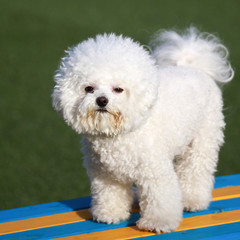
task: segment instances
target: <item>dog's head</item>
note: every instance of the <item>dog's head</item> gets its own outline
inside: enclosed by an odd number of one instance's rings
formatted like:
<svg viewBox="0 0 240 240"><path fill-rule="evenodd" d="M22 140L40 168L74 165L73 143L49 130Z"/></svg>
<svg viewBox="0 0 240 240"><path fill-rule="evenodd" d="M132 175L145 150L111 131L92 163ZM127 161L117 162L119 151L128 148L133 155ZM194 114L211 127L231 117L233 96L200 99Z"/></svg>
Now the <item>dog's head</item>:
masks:
<svg viewBox="0 0 240 240"><path fill-rule="evenodd" d="M123 132L127 132L137 128L149 117L151 109L156 99L158 90L157 70L149 54L142 46L128 38L111 34L109 35L99 35L94 39L89 39L81 43L67 52L67 56L63 58L60 66L55 76L55 80L56 84L52 96L54 109L59 112L70 126L79 133L87 133L93 135L105 134L103 135L113 136Z"/></svg>

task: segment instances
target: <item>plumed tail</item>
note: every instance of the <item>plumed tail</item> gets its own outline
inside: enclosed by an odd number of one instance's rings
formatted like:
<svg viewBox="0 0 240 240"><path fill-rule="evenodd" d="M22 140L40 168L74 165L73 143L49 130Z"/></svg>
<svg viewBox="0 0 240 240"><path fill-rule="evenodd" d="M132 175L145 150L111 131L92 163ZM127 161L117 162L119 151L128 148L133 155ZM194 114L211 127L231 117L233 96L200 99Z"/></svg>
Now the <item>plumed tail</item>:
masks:
<svg viewBox="0 0 240 240"><path fill-rule="evenodd" d="M166 31L158 32L153 39L151 43L153 47L152 55L156 60L157 64L160 66L166 66L170 65L179 66L187 66L192 67L201 71L207 74L215 80L223 83L231 81L234 75L234 72L228 60L228 52L227 48L223 45L217 37L211 34L205 33L201 33L194 27L189 27L183 34L179 34L174 31Z"/></svg>

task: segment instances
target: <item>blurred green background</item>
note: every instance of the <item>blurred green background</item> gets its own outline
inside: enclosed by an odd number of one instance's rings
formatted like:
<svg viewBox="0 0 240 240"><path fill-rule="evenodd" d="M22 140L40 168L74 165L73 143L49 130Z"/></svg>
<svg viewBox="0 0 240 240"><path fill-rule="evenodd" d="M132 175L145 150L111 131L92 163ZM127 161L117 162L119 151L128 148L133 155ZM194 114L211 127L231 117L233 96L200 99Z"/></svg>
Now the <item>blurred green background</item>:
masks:
<svg viewBox="0 0 240 240"><path fill-rule="evenodd" d="M239 123L240 119L240 77L237 70L240 69L240 49L239 45L240 33L239 25L240 21L240 1L236 0L126 0L98 0L78 1L70 0L66 1L54 0L0 0L0 145L0 209L3 209L85 196L89 194L89 184L85 171L82 166L80 150L80 137L69 128L52 108L50 95L54 85L53 78L54 73L65 50L83 40L94 36L99 33L112 32L129 36L143 44L147 44L152 34L159 29L166 28L186 28L192 23L202 30L218 34L230 51L230 60L236 72L235 79L224 87L225 115L227 124L226 132L226 143L220 152L220 160L217 175L240 173Z"/></svg>

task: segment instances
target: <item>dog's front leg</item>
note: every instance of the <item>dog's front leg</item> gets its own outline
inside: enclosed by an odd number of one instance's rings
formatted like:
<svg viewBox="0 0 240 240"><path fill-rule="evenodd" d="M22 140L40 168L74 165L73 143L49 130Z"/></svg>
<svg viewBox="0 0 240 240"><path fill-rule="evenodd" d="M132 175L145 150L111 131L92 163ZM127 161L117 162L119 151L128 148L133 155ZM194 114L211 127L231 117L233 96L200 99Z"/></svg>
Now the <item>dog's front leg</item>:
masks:
<svg viewBox="0 0 240 240"><path fill-rule="evenodd" d="M141 213L141 217L137 224L140 229L145 230L151 231L159 233L164 232L169 232L177 229L182 218L182 201L181 192L177 177L172 165L173 164L167 161L166 162L158 163L158 165L154 164L150 168L142 170L143 173L137 184L139 189L139 194L140 202L139 202Z"/></svg>
<svg viewBox="0 0 240 240"><path fill-rule="evenodd" d="M91 180L92 201L91 212L93 216L93 219L99 222L104 222L109 224L112 223L117 223L128 219L130 215L130 211L132 206L133 200L133 195L130 184L122 184L111 178L107 173L98 174L99 175L95 175Z"/></svg>

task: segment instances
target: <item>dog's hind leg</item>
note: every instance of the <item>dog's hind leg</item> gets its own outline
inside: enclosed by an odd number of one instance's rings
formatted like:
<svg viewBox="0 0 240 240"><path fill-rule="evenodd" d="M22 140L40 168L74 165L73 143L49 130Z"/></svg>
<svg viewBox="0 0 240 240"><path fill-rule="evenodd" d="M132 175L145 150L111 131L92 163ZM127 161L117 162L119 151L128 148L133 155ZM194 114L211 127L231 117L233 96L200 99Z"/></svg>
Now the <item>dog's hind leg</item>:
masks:
<svg viewBox="0 0 240 240"><path fill-rule="evenodd" d="M175 169L179 178L180 183L182 191L183 202L183 206L185 211L195 211L202 210L207 208L211 200L214 181L214 173L215 173L218 160L218 154L220 147L224 142L223 138L223 131L224 125L223 116L221 112L216 110L209 111L208 116L202 127L198 132L193 141L189 145L187 150L180 159L176 161Z"/></svg>

